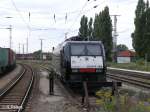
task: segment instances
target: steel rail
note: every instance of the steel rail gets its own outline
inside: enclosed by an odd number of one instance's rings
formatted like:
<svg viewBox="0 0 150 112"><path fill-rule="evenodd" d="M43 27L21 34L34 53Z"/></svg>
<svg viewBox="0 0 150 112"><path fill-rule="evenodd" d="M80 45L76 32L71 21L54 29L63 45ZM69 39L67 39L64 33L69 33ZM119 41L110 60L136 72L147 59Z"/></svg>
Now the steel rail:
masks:
<svg viewBox="0 0 150 112"><path fill-rule="evenodd" d="M15 79L14 83L13 81L10 85L9 84L7 88L4 88L0 94L0 99L11 89L17 84L24 74L25 74L26 70L24 69L20 76L16 79Z"/></svg>
<svg viewBox="0 0 150 112"><path fill-rule="evenodd" d="M136 77L144 79L149 79L150 81L150 72L148 75L148 72L141 72L137 71L136 73L136 71L128 70L127 71L120 69L108 69L108 73L107 71L108 74L115 73L113 74L127 75L132 77Z"/></svg>
<svg viewBox="0 0 150 112"><path fill-rule="evenodd" d="M30 68L32 72L32 77L30 83L28 87L25 95L21 103L20 107L24 107L25 103L26 102L30 92L31 91L34 80L35 74L32 69L33 68ZM21 111L25 109L22 108L18 108L20 109L16 112L23 112Z"/></svg>
<svg viewBox="0 0 150 112"><path fill-rule="evenodd" d="M25 104L28 98L30 91L31 91L34 80L34 77L35 75L31 67L26 65L24 65L26 66L22 65L24 68L23 72L21 74L15 81L11 83L7 86L6 87L0 95L0 99L4 100L2 99L4 98L5 100L5 96L7 99L7 95L6 94L8 94L8 95L12 93L10 92L13 91L13 90L18 88L20 84L23 84L25 80L24 78L25 78L28 76L24 77L27 72L28 70L28 72L30 71L32 76L29 76L32 77L27 79L30 81L26 82L25 90L21 96L19 96L19 99L22 99L19 101L15 103L17 103L19 104L15 106L17 106L20 108L10 109L7 110L15 110L17 112L22 112L25 108ZM24 81L21 81L22 80ZM11 103L11 100L10 101ZM8 104L9 106L9 103ZM3 111L3 108L2 109Z"/></svg>
<svg viewBox="0 0 150 112"><path fill-rule="evenodd" d="M131 79L128 77L122 77L111 74L108 74L107 77L113 79L117 80L128 83L134 85L142 87L149 89L150 89L150 84L146 82L140 81L135 79Z"/></svg>

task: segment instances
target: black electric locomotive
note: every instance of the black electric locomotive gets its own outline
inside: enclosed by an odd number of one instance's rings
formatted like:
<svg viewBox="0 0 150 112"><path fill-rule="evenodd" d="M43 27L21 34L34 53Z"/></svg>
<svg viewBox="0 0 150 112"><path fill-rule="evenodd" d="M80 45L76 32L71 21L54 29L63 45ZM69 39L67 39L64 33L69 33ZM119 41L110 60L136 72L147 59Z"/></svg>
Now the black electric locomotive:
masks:
<svg viewBox="0 0 150 112"><path fill-rule="evenodd" d="M102 41L66 41L62 43L54 50L54 54L57 55L57 59L59 56L59 62L60 66L58 67L60 71L60 76L63 80L64 81L70 83L76 83L81 82L86 80L88 82L106 82L106 66L105 55L105 51L102 43L100 42Z"/></svg>

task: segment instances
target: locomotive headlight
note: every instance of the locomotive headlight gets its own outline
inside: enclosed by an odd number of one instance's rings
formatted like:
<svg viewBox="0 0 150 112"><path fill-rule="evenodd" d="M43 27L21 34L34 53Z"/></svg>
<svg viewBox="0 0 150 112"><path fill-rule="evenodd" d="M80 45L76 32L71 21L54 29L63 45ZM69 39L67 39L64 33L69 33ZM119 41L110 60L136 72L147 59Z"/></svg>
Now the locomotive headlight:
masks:
<svg viewBox="0 0 150 112"><path fill-rule="evenodd" d="M102 72L102 69L96 69L96 72Z"/></svg>
<svg viewBox="0 0 150 112"><path fill-rule="evenodd" d="M99 68L103 68L103 66L98 66Z"/></svg>
<svg viewBox="0 0 150 112"><path fill-rule="evenodd" d="M78 70L76 69L72 69L72 72L78 72Z"/></svg>

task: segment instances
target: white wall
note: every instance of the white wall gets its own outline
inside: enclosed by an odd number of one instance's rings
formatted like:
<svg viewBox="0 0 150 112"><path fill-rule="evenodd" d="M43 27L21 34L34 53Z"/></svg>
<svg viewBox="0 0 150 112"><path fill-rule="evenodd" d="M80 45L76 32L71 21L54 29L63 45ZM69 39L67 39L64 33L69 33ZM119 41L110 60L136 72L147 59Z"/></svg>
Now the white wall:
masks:
<svg viewBox="0 0 150 112"><path fill-rule="evenodd" d="M129 57L117 57L117 63L130 63L131 62L131 58Z"/></svg>
<svg viewBox="0 0 150 112"><path fill-rule="evenodd" d="M46 59L46 55L43 54L43 59Z"/></svg>

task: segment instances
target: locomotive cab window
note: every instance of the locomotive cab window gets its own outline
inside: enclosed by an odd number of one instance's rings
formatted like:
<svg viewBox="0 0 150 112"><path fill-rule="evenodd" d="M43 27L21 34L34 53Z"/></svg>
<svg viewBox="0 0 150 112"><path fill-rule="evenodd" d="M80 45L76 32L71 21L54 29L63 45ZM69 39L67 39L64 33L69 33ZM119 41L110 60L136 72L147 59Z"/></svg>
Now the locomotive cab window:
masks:
<svg viewBox="0 0 150 112"><path fill-rule="evenodd" d="M72 45L71 46L71 54L74 55L85 55L85 45L79 44L74 44Z"/></svg>
<svg viewBox="0 0 150 112"><path fill-rule="evenodd" d="M102 55L102 50L100 45L96 44L72 44L71 47L71 55L83 56L87 55L88 56L98 56Z"/></svg>
<svg viewBox="0 0 150 112"><path fill-rule="evenodd" d="M98 55L102 55L100 45L90 44L92 45L87 45L86 47L87 51L87 55L93 55L91 56L95 55L94 56Z"/></svg>

